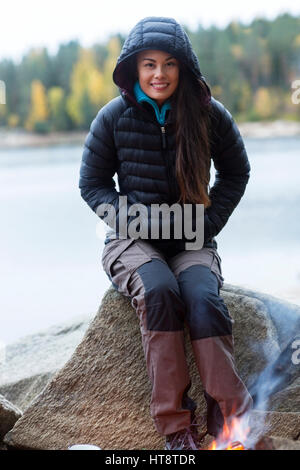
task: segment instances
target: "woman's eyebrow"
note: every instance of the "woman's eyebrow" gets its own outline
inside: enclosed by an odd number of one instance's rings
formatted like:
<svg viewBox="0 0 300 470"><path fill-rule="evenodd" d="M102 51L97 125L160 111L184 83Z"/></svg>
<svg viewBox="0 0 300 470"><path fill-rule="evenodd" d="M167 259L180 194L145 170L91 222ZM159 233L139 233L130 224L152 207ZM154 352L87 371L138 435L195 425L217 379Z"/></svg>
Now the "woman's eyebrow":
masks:
<svg viewBox="0 0 300 470"><path fill-rule="evenodd" d="M146 58L146 57L141 60L148 60L154 62L156 62L156 60L151 58ZM174 57L172 56L169 57L164 60L167 61L171 59L174 59Z"/></svg>

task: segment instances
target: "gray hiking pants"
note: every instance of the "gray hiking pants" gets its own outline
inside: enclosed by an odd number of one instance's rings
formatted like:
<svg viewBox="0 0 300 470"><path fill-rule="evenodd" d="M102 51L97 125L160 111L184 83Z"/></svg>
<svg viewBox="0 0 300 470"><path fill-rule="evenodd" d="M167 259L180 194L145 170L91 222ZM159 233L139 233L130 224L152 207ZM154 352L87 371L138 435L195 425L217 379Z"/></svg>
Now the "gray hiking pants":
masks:
<svg viewBox="0 0 300 470"><path fill-rule="evenodd" d="M115 239L105 245L102 257L102 265L113 285L119 292L130 298L139 319L142 341L148 373L152 386L150 410L157 431L164 436L189 426L196 404L187 396L191 383L185 355L184 340L184 323L187 323L196 363L204 389L204 393L207 403L207 416L208 432L216 437L223 427L224 420L234 415L238 417L249 411L252 406L252 399L237 372L234 361L233 352L232 319L224 302L220 295L223 279L221 271L221 260L215 248L184 251L168 259L148 242L143 240L123 239Z"/></svg>

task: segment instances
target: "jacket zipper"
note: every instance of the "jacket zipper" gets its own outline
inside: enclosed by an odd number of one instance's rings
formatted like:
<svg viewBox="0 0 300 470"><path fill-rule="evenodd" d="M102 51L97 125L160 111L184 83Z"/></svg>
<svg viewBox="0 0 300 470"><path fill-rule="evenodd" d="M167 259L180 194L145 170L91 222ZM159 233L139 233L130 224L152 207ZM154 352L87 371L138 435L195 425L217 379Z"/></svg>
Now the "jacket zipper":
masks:
<svg viewBox="0 0 300 470"><path fill-rule="evenodd" d="M171 181L171 171L170 162L166 154L167 144L166 135L166 131L165 126L160 126L162 138L162 146L163 154L166 165L168 182L169 189L171 200L175 199L174 198L174 189L173 185Z"/></svg>
<svg viewBox="0 0 300 470"><path fill-rule="evenodd" d="M166 149L166 131L164 126L161 126L162 142L162 148L165 149Z"/></svg>
<svg viewBox="0 0 300 470"><path fill-rule="evenodd" d="M165 152L166 154L165 150L167 149L166 130L165 126L160 126L159 122L158 124L159 126L161 131L162 141L162 148L166 165L168 181L170 196L173 200L174 195L173 192L173 186L171 183L171 178L170 163L166 157ZM138 105L139 108L149 116L149 113L127 93L123 94L131 101L135 102L135 105Z"/></svg>

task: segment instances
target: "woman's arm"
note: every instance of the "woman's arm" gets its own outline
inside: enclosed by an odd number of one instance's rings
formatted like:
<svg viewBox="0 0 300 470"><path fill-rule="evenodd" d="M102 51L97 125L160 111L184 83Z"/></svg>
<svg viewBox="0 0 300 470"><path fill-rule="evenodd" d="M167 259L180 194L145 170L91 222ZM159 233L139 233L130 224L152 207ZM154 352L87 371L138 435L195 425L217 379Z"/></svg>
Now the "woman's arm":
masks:
<svg viewBox="0 0 300 470"><path fill-rule="evenodd" d="M205 241L211 239L220 232L227 222L230 216L238 204L243 195L250 176L250 165L244 143L237 126L228 110L219 102L212 98L212 140L211 153L216 171L215 182L209 193L212 204L205 212Z"/></svg>
<svg viewBox="0 0 300 470"><path fill-rule="evenodd" d="M116 189L116 185L113 177L116 172L118 163L114 139L114 120L119 116L122 111L122 106L121 97L110 102L100 110L90 126L90 130L85 140L80 171L79 187L81 191L81 195L94 212L98 214L100 218L104 219L105 215L98 210L100 206L106 204L113 207L118 219L119 207L119 197L120 195ZM107 216L104 222L108 223ZM110 224L111 227L116 228Z"/></svg>

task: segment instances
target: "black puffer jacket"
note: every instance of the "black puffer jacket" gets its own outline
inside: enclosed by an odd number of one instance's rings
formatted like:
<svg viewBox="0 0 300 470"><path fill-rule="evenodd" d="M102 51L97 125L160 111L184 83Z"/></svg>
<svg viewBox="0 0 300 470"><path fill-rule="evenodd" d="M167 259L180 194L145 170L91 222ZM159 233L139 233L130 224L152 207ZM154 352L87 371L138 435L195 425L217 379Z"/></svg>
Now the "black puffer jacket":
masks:
<svg viewBox="0 0 300 470"><path fill-rule="evenodd" d="M119 195L128 195L128 205L139 202L148 206L152 203L176 203L179 197L179 190L175 175L175 123L169 119L165 126L164 136L151 106L142 106L135 101L133 91L134 77L130 68L130 58L139 51L146 49L159 49L170 53L186 64L192 72L206 82L200 71L199 64L186 33L176 21L170 18L148 17L139 22L129 35L125 42L113 74L114 81L120 87L121 95L111 101L101 109L92 123L89 134L86 139L81 164L79 185L82 197L95 212L100 204L107 203L112 204L118 212ZM205 239L204 246L218 247L214 238L222 229L243 195L249 178L250 167L244 144L237 127L230 114L221 103L211 97L212 113L212 134L211 155L216 171L215 182L209 193L212 204L205 211ZM179 240L169 241L151 241L160 248L177 252L184 248L184 242ZM118 176L119 192L115 188L113 177L116 172Z"/></svg>

